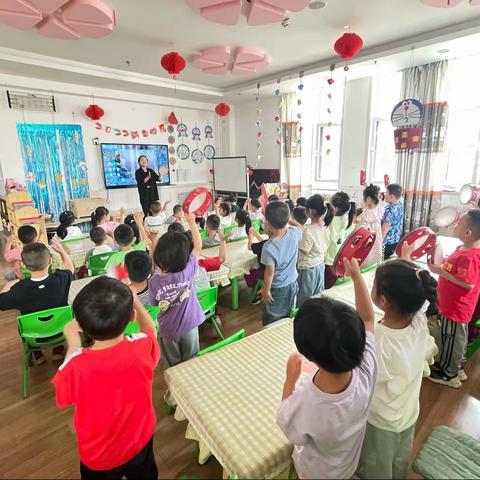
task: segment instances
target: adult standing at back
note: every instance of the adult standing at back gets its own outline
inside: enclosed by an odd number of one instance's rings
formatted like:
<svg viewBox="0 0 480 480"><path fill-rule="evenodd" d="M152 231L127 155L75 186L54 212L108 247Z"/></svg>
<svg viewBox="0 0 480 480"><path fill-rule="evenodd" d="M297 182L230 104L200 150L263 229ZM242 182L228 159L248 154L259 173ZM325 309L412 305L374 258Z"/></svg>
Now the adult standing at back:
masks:
<svg viewBox="0 0 480 480"><path fill-rule="evenodd" d="M135 171L135 176L141 204L145 216L149 215L151 203L159 199L159 197L156 183L159 179L159 175L153 170L148 167L148 159L145 155L141 155L138 159L139 168Z"/></svg>

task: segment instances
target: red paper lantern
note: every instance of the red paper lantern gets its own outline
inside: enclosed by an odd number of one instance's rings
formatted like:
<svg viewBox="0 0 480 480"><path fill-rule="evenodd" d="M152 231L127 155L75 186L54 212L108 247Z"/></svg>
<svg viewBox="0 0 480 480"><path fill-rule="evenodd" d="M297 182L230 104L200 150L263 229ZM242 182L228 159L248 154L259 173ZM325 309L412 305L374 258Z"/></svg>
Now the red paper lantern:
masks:
<svg viewBox="0 0 480 480"><path fill-rule="evenodd" d="M215 111L219 116L224 117L228 115L230 111L230 107L228 104L224 103L220 103L215 107Z"/></svg>
<svg viewBox="0 0 480 480"><path fill-rule="evenodd" d="M176 125L178 124L178 120L174 112L172 111L168 117L168 121L170 125Z"/></svg>
<svg viewBox="0 0 480 480"><path fill-rule="evenodd" d="M213 175L215 172L215 171L212 167L210 170L209 168L209 173Z"/></svg>
<svg viewBox="0 0 480 480"><path fill-rule="evenodd" d="M85 116L94 121L96 121L100 119L104 116L104 110L99 106L95 104L91 104L86 108L84 112Z"/></svg>
<svg viewBox="0 0 480 480"><path fill-rule="evenodd" d="M334 47L335 52L340 56L345 59L350 59L354 57L359 53L363 46L363 42L362 38L358 35L354 33L345 33L335 42Z"/></svg>
<svg viewBox="0 0 480 480"><path fill-rule="evenodd" d="M161 65L169 74L174 76L174 78L185 68L186 62L184 58L177 52L172 51L172 52L166 54L162 56L161 61Z"/></svg>

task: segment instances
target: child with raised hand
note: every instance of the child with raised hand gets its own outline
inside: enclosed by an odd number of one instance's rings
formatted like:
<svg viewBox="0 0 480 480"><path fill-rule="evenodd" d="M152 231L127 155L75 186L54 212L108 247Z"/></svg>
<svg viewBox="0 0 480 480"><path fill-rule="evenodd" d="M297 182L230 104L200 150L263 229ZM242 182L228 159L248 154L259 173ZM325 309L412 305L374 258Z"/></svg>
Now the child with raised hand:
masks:
<svg viewBox="0 0 480 480"><path fill-rule="evenodd" d="M168 232L161 237L155 247L153 258L156 269L149 282L149 290L152 304L160 306L160 313L158 317L160 328L160 343L164 360L168 367L176 365L193 357L199 350L199 343L198 326L204 322L205 318L195 293L193 281L198 267L198 259L201 255L202 243L195 221L195 216L192 212L185 215L189 225L192 237L193 246L192 250L190 241L184 233L174 231Z"/></svg>
<svg viewBox="0 0 480 480"><path fill-rule="evenodd" d="M464 244L459 247L444 261L442 266L431 264L427 265L431 271L439 276L438 285L438 304L441 317L441 341L439 359L439 363L434 365L429 380L455 388L461 388L461 382L468 379L461 366L468 340L468 325L474 312L480 294L480 210L471 210L463 215L453 232L453 236L461 240Z"/></svg>
<svg viewBox="0 0 480 480"><path fill-rule="evenodd" d="M113 233L118 226L124 222L126 211L123 207L120 210L120 223L111 220L110 214L109 210L105 207L101 206L96 208L96 210L92 213L91 218L92 227L100 226L105 230L106 234L113 238Z"/></svg>
<svg viewBox="0 0 480 480"><path fill-rule="evenodd" d="M231 212L236 212L241 209L240 208L237 203L238 201L238 197L235 193L231 193L228 198L228 203L230 207Z"/></svg>
<svg viewBox="0 0 480 480"><path fill-rule="evenodd" d="M265 227L270 239L263 246L261 257L261 264L265 265L264 284L261 293L263 302L262 321L264 326L289 316L291 309L295 307L298 288L297 281L298 275L296 267L298 252L298 243L302 237L303 230L296 226L289 228L290 212L289 208L285 203L277 201L269 203L266 208L265 219Z"/></svg>
<svg viewBox="0 0 480 480"><path fill-rule="evenodd" d="M250 218L252 221L257 220L263 220L264 217L262 211L262 205L259 199L257 198L252 199L248 198L246 202L245 209L249 212Z"/></svg>
<svg viewBox="0 0 480 480"><path fill-rule="evenodd" d="M145 227L150 228L154 228L159 226L165 223L166 219L166 215L165 213L169 204L172 202L166 201L163 206L159 200L156 200L151 203L150 208L151 215L144 217L144 223Z"/></svg>
<svg viewBox="0 0 480 480"><path fill-rule="evenodd" d="M74 319L65 326L64 333L68 346L66 358L52 381L56 391L56 403L59 409L74 405L74 422L77 435L81 477L85 479L100 478L157 479L158 474L153 451L153 435L156 422L156 417L152 401L152 388L155 368L160 358L155 325L133 291L118 280L107 277L98 277L82 289L73 302ZM132 320L137 322L142 332L125 337L123 331ZM82 349L81 332L95 341L91 347Z"/></svg>
<svg viewBox="0 0 480 480"><path fill-rule="evenodd" d="M398 184L392 184L387 185L385 199L386 205L382 220L382 232L384 248L384 258L387 259L391 257L395 252L396 247L402 235L404 218L404 209L403 204L400 199L402 195L402 187Z"/></svg>
<svg viewBox="0 0 480 480"><path fill-rule="evenodd" d="M292 354L288 360L282 399L277 416L277 423L288 439L294 445L293 462L299 478L306 479L322 478L326 479L352 478L357 468L377 375L377 365L374 342L374 313L368 289L363 279L356 259L345 260L346 273L353 279L355 294L355 309L343 302L327 298L308 299L299 310L294 320L294 340L299 353ZM306 376L302 382L297 385L302 369L303 356L319 368L315 374Z"/></svg>
<svg viewBox="0 0 480 480"><path fill-rule="evenodd" d="M299 244L298 271L298 282L299 290L297 298L297 306L300 307L303 303L314 295L321 293L324 288L325 258L330 241L330 233L328 227L332 220L334 211L332 206L327 202L326 203L321 195L315 194L308 199L306 209L308 215L312 223L304 228L302 238Z"/></svg>
<svg viewBox="0 0 480 480"><path fill-rule="evenodd" d="M419 397L425 362L433 358L437 351L434 339L430 336L427 324L427 319L422 309L426 302L430 304L426 314L435 314L437 295L436 291L437 283L426 270L422 270L410 261L399 259L382 264L377 268L371 295L376 306L385 312L383 319L375 325L375 346L378 363L378 379L368 420L365 438L362 450L359 473L362 478L402 479L406 477L414 436L415 426L419 413Z"/></svg>

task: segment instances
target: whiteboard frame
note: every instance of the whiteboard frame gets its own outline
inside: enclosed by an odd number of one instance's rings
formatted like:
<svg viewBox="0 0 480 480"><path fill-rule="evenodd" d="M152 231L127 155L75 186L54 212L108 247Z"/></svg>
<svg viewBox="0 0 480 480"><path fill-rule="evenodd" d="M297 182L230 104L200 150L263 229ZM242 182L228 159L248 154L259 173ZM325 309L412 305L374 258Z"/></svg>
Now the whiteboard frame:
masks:
<svg viewBox="0 0 480 480"><path fill-rule="evenodd" d="M245 191L237 191L233 192L219 189L217 190L215 173L213 174L213 188L216 195L228 195L232 193L236 194L240 198L249 198L249 179L247 169L248 171L247 156L235 156L229 157L223 156L225 157L214 157L212 160L212 165L214 172L215 172L215 162L218 160L244 159L245 165Z"/></svg>

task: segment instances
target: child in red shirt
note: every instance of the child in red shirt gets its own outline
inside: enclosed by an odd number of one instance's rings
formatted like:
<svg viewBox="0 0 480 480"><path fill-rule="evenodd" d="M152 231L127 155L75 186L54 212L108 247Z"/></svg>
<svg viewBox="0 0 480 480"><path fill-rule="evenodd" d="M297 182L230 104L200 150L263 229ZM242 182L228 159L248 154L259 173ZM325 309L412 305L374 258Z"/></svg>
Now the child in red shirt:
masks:
<svg viewBox="0 0 480 480"><path fill-rule="evenodd" d="M56 388L56 404L61 409L74 404L74 425L78 440L78 449L81 462L80 469L82 479L112 478L143 479L157 479L157 469L153 452L153 435L156 419L152 401L152 387L155 368L160 358L160 353L155 325L135 294L124 283L109 277L98 277L85 287L77 296L73 304L74 320L67 324L64 331L68 346L66 358L52 381ZM123 333L128 323L135 320L139 323L142 332L125 337ZM82 348L80 331L95 341L90 348Z"/></svg>
<svg viewBox="0 0 480 480"><path fill-rule="evenodd" d="M472 210L462 216L453 233L455 237L462 241L463 245L459 247L444 261L443 266L429 264L430 271L439 275L438 286L438 304L441 316L441 339L439 363L434 365L429 379L434 382L444 384L454 388L461 388L461 382L467 379L466 375L461 367L461 363L465 353L468 340L468 326L477 303L480 291L480 210Z"/></svg>

